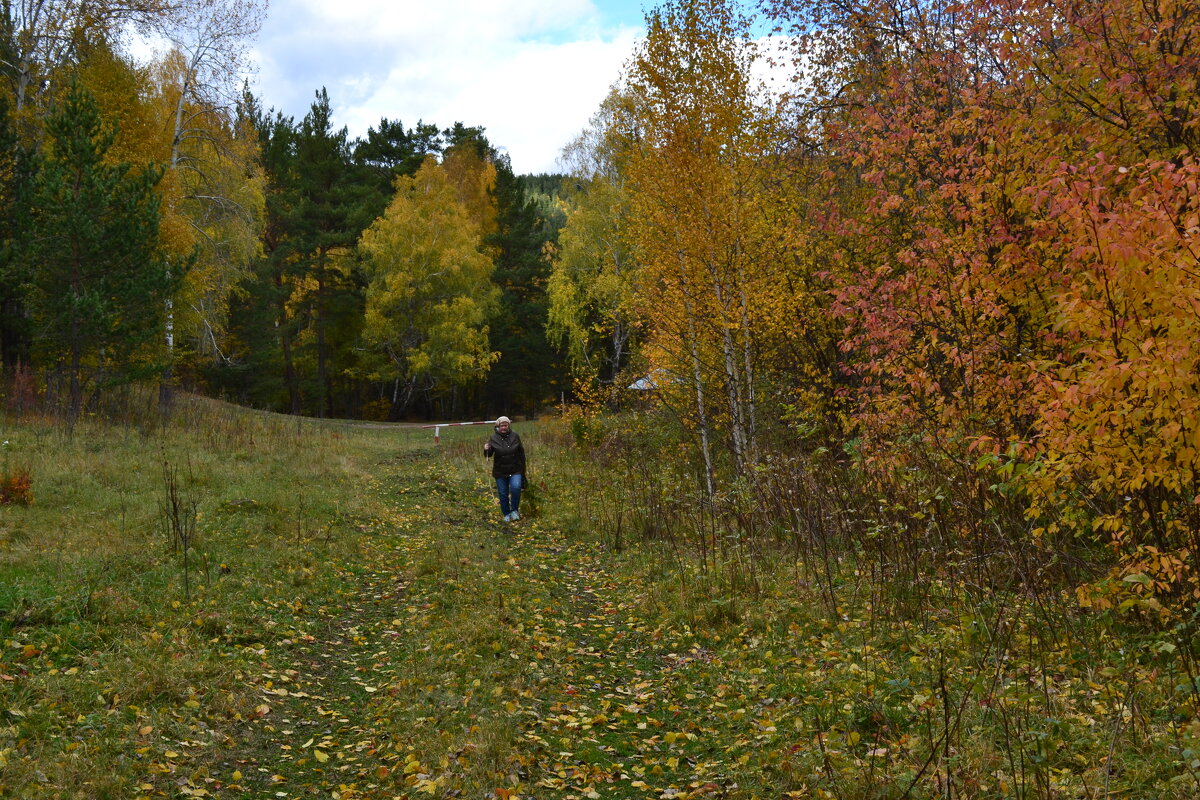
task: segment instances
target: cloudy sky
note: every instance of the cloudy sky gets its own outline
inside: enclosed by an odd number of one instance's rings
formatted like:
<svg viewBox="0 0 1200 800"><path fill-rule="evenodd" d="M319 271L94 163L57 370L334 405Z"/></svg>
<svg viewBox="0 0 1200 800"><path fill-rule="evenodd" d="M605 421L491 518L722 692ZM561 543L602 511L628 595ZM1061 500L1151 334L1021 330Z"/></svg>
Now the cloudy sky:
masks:
<svg viewBox="0 0 1200 800"><path fill-rule="evenodd" d="M385 117L410 126L421 120L446 128L457 122L484 127L491 143L509 154L515 173L554 172L561 148L583 129L620 73L644 29L641 0L271 0L269 12L252 54L258 66L257 91L264 105L302 119L319 87L327 88L338 126L346 125L353 139Z"/></svg>

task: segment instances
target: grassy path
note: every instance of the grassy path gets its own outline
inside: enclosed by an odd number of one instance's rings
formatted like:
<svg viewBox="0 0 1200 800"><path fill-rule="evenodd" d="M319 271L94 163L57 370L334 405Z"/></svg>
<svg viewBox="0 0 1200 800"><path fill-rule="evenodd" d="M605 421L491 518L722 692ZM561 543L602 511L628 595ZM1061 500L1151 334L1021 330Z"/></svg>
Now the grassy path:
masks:
<svg viewBox="0 0 1200 800"><path fill-rule="evenodd" d="M434 448L425 435L272 422L217 408L207 420L157 438L101 425L70 443L36 426L10 433L10 448L34 467L38 501L28 508L0 508L0 796L47 800L128 800L132 798L593 798L768 798L1095 797L1120 783L1130 797L1196 797L1200 727L1190 716L1195 694L1169 668L1164 646L1084 648L1073 636L1042 640L1035 607L997 608L987 597L928 597L928 614L894 614L848 575L838 586L834 615L801 570L781 553L754 593L719 569L707 574L642 540L621 554L607 549L603 534L580 530L565 502L510 527L500 524L485 466L467 432ZM204 559L195 554L191 597L182 584L181 555L162 533L163 465L183 465L185 497L193 499ZM573 460L546 447L534 462L551 486L568 492Z"/></svg>
<svg viewBox="0 0 1200 800"><path fill-rule="evenodd" d="M343 564L343 602L307 611L320 621L260 678L262 695L246 745L231 752L212 771L233 777L228 789L251 796L304 797L490 796L571 798L740 796L737 775L756 753L754 746L776 731L763 717L720 701L735 688L723 680L709 634L647 621L648 597L635 581L612 574L607 553L595 543L568 539L541 519L531 518L509 527L500 523L485 482L436 456L390 465L369 488L387 511L376 533L365 541L354 564ZM728 741L715 727L721 715L744 719L744 736ZM764 693L758 700L760 713L776 701Z"/></svg>

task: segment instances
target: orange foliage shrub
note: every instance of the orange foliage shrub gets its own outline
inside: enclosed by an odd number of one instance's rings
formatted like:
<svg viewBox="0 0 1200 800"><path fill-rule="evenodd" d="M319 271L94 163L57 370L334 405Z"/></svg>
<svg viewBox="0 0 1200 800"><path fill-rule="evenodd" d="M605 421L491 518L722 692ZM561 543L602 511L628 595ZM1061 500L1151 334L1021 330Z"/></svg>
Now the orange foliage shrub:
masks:
<svg viewBox="0 0 1200 800"><path fill-rule="evenodd" d="M37 379L32 370L27 364L20 362L11 370L7 396L7 406L9 411L18 417L34 409L36 404L38 393Z"/></svg>
<svg viewBox="0 0 1200 800"><path fill-rule="evenodd" d="M33 502L32 481L29 471L24 469L16 469L3 475L0 479L0 505L29 505Z"/></svg>
<svg viewBox="0 0 1200 800"><path fill-rule="evenodd" d="M983 495L1001 482L1026 493L1030 536L1050 548L1082 537L1107 543L1118 556L1113 578L1137 595L1200 598L1200 80L1200 5L1192 0L1156 3L1127 0L1064 3L1048 0L902 3L891 0L774 0L775 18L791 22L809 73L797 85L811 110L799 123L827 152L829 212L812 216L809 224L838 243L830 273L845 370L854 377L852 428L867 466L894 488L931 468L947 483L961 483L978 466L1020 463L1021 469L975 479Z"/></svg>

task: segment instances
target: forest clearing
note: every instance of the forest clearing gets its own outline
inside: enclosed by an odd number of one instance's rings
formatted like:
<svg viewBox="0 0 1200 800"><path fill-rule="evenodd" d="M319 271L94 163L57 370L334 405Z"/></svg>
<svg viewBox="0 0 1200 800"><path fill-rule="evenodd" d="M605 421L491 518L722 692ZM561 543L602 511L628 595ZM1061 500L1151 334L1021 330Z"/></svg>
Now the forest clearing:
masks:
<svg viewBox="0 0 1200 800"><path fill-rule="evenodd" d="M889 583L846 554L824 564L785 541L753 553L730 543L707 557L668 539L617 540L593 503L618 501L610 494L579 501L596 477L561 419L523 424L538 501L516 525L500 523L477 429L447 429L436 447L429 431L286 419L198 400L188 401L175 422L155 430L93 420L69 440L61 427L34 419L6 429L5 463L28 466L34 503L0 507L0 711L0 795L26 798L235 797L766 798L793 797L1192 797L1196 793L1194 687L1169 634L1153 635L1110 614L1068 613L1061 597L973 590L950 574L910 587Z"/></svg>
<svg viewBox="0 0 1200 800"><path fill-rule="evenodd" d="M263 0L29 0L0 6L0 794L36 800L161 797L528 798L1108 799L1200 797L1200 0L670 0L642 9L637 28L597 26L603 2L442 3L406 15L404 4ZM588 121L557 151L556 174L519 174L500 134L446 105L439 125L412 108L437 79L486 110L536 131L561 123L596 35L623 48ZM312 81L305 111L282 110L252 82L258 59ZM362 116L364 96L391 100L382 116ZM320 71L355 69L332 93ZM519 511L506 505L523 479L530 485Z"/></svg>

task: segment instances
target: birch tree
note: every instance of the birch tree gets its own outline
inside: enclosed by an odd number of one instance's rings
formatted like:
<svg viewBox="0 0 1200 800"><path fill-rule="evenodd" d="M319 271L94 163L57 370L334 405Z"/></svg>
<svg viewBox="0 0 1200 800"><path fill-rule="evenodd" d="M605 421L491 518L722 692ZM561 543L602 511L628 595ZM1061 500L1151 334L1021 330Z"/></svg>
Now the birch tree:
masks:
<svg viewBox="0 0 1200 800"><path fill-rule="evenodd" d="M223 359L221 339L227 317L226 299L236 282L247 274L265 219L265 177L257 161L256 135L247 115L239 111L244 95L240 81L249 69L248 49L261 27L267 5L266 0L178 0L171 12L160 19L158 29L171 45L154 65L153 74L158 103L168 119L169 145L163 159L168 170L164 188L167 215L178 219L187 230L180 242L201 255L180 298L180 308L170 304L166 336L168 348L173 350L176 323L188 336L194 352L214 362Z"/></svg>
<svg viewBox="0 0 1200 800"><path fill-rule="evenodd" d="M629 156L628 170L632 209L631 230L639 257L644 263L641 310L653 327L650 352L663 361L663 370L690 384L702 447L707 452L712 435L713 395L723 397L720 421L729 431L729 444L738 471L748 470L758 459L758 383L755 330L751 297L769 295L771 255L778 252L777 233L762 223L771 218L762 170L769 161L767 114L751 76L756 50L747 33L749 21L724 0L675 0L647 14L648 36L633 60L627 83L644 138ZM712 474L712 454L704 452L707 471Z"/></svg>
<svg viewBox="0 0 1200 800"><path fill-rule="evenodd" d="M629 196L622 170L627 149L637 140L636 132L622 126L634 118L628 113L629 97L613 90L591 121L591 125L563 151L577 190L568 195L566 224L559 235L559 244L548 284L549 304L548 334L560 347L564 347L574 367L598 376L602 382L613 382L627 362L636 319L633 299L637 266L629 236Z"/></svg>
<svg viewBox="0 0 1200 800"><path fill-rule="evenodd" d="M24 132L27 137L33 135L34 128L29 119L45 111L61 70L75 60L80 45L90 36L114 34L129 24L140 30L149 31L176 7L177 0L14 0L6 0L2 7L5 23L11 31L13 47L3 60L4 73L11 85L15 115L26 123Z"/></svg>
<svg viewBox="0 0 1200 800"><path fill-rule="evenodd" d="M498 356L490 350L486 320L499 294L491 280L492 260L480 250L480 238L467 208L458 200L456 187L437 160L429 157L415 176L398 178L396 195L386 212L363 233L359 246L368 280L364 339L384 358L375 378L392 383L392 417L400 415L419 390L432 393L481 379Z"/></svg>

